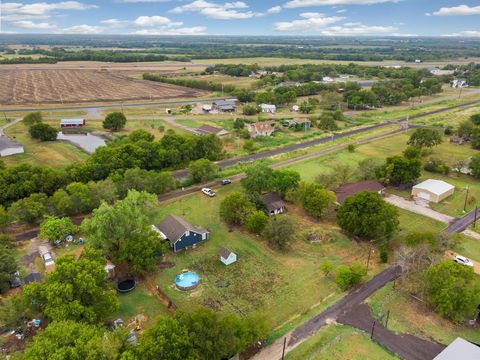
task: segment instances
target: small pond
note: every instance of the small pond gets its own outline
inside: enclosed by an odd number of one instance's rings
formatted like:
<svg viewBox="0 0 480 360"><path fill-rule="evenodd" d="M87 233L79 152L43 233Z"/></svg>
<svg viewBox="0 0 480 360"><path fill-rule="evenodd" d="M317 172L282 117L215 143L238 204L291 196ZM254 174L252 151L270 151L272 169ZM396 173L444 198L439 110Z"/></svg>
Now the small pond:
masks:
<svg viewBox="0 0 480 360"><path fill-rule="evenodd" d="M106 141L103 137L86 132L78 132L74 133L64 132L60 131L57 136L57 140L67 141L80 148L88 153L93 153L98 147L106 145Z"/></svg>

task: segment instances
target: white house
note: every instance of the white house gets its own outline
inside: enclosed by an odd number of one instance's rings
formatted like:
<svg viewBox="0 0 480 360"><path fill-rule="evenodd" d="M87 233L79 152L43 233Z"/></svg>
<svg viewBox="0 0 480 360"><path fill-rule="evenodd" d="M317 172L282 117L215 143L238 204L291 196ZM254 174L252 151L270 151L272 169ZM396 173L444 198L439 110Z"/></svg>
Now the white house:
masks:
<svg viewBox="0 0 480 360"><path fill-rule="evenodd" d="M270 113L274 114L276 111L276 105L272 104L261 104L260 107L263 113Z"/></svg>
<svg viewBox="0 0 480 360"><path fill-rule="evenodd" d="M468 87L468 83L466 79L454 79L451 84L453 88L463 88Z"/></svg>
<svg viewBox="0 0 480 360"><path fill-rule="evenodd" d="M222 247L219 252L220 261L226 265L228 266L229 265L237 261L237 255L229 250L229 249Z"/></svg>
<svg viewBox="0 0 480 360"><path fill-rule="evenodd" d="M16 154L19 154L24 153L24 149L23 145L17 143L11 140L7 137L3 135L0 135L0 157L4 157Z"/></svg>
<svg viewBox="0 0 480 360"><path fill-rule="evenodd" d="M441 180L431 179L427 180L412 187L412 197L422 199L431 202L438 203L454 193L455 187L447 182Z"/></svg>

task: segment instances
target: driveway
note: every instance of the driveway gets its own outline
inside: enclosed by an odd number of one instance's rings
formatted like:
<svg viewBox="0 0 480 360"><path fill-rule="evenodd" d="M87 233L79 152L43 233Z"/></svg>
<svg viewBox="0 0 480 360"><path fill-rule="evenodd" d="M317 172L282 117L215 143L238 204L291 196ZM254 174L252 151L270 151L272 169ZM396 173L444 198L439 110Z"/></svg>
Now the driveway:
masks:
<svg viewBox="0 0 480 360"><path fill-rule="evenodd" d="M385 199L388 203L405 210L416 213L423 216L439 221L443 223L449 224L455 220L455 218L451 216L443 214L424 206L416 204L414 201L410 201L396 195L388 195Z"/></svg>
<svg viewBox="0 0 480 360"><path fill-rule="evenodd" d="M480 263L469 258L469 260L473 263L474 267L473 265L474 272L478 275L480 275ZM445 258L451 260L457 255L461 255L461 256L463 255L449 250L445 252Z"/></svg>
<svg viewBox="0 0 480 360"><path fill-rule="evenodd" d="M14 120L9 122L4 125L0 127L0 136L5 135L4 132L4 130L11 126L12 126L17 123L21 121L22 119L23 118L18 118Z"/></svg>

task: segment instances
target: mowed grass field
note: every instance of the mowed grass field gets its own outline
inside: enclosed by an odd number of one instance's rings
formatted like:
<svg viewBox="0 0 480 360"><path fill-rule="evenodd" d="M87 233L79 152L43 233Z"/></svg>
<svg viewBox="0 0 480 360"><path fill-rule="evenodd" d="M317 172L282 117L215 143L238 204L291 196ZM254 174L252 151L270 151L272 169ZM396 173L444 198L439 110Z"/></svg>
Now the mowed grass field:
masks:
<svg viewBox="0 0 480 360"><path fill-rule="evenodd" d="M383 349L381 346L370 340L369 335L364 332L349 326L340 324L338 325L329 325L323 328L310 338L286 355L285 360L329 360L333 359L358 360L397 360L399 358Z"/></svg>
<svg viewBox="0 0 480 360"><path fill-rule="evenodd" d="M209 198L199 193L161 205L157 219L158 223L168 215L175 214L183 217L196 226L202 226L210 230L211 238L194 249L175 254L169 252L164 260L176 263L173 268L163 270L158 274L157 282L161 289L167 293L180 310L191 311L203 305L223 313L236 313L243 316L252 314L263 315L270 323L272 328L283 327L289 328L302 321L302 315L311 312L318 312L339 298L342 294L331 278L323 276L320 269L320 264L327 259L336 267L341 264L365 263L368 255L368 244L353 242L339 232L335 225L313 221L292 205L288 207L289 211L284 216L292 217L297 224L297 239L290 250L283 252L271 249L262 238L254 236L238 228L231 229L219 219L219 204L227 194L239 189L239 183L219 189L216 197ZM188 268L198 273L201 279L200 286L191 292L182 292L176 289L174 284L175 276ZM219 261L218 253L221 247L226 247L237 254L237 262L227 267ZM310 230L320 231L324 240L321 244L311 244L302 239L301 235ZM369 274L380 270L379 266L375 263Z"/></svg>

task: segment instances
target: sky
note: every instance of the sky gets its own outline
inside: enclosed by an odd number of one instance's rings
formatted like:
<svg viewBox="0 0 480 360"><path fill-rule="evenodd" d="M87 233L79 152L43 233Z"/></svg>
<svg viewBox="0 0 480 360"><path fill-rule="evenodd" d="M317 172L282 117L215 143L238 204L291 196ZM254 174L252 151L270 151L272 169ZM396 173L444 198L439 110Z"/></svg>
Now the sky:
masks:
<svg viewBox="0 0 480 360"><path fill-rule="evenodd" d="M282 0L249 0L228 2L215 0L77 0L56 1L50 0L0 0L0 33L116 34L165 35L282 35L327 36L437 36L480 37L480 0Z"/></svg>

